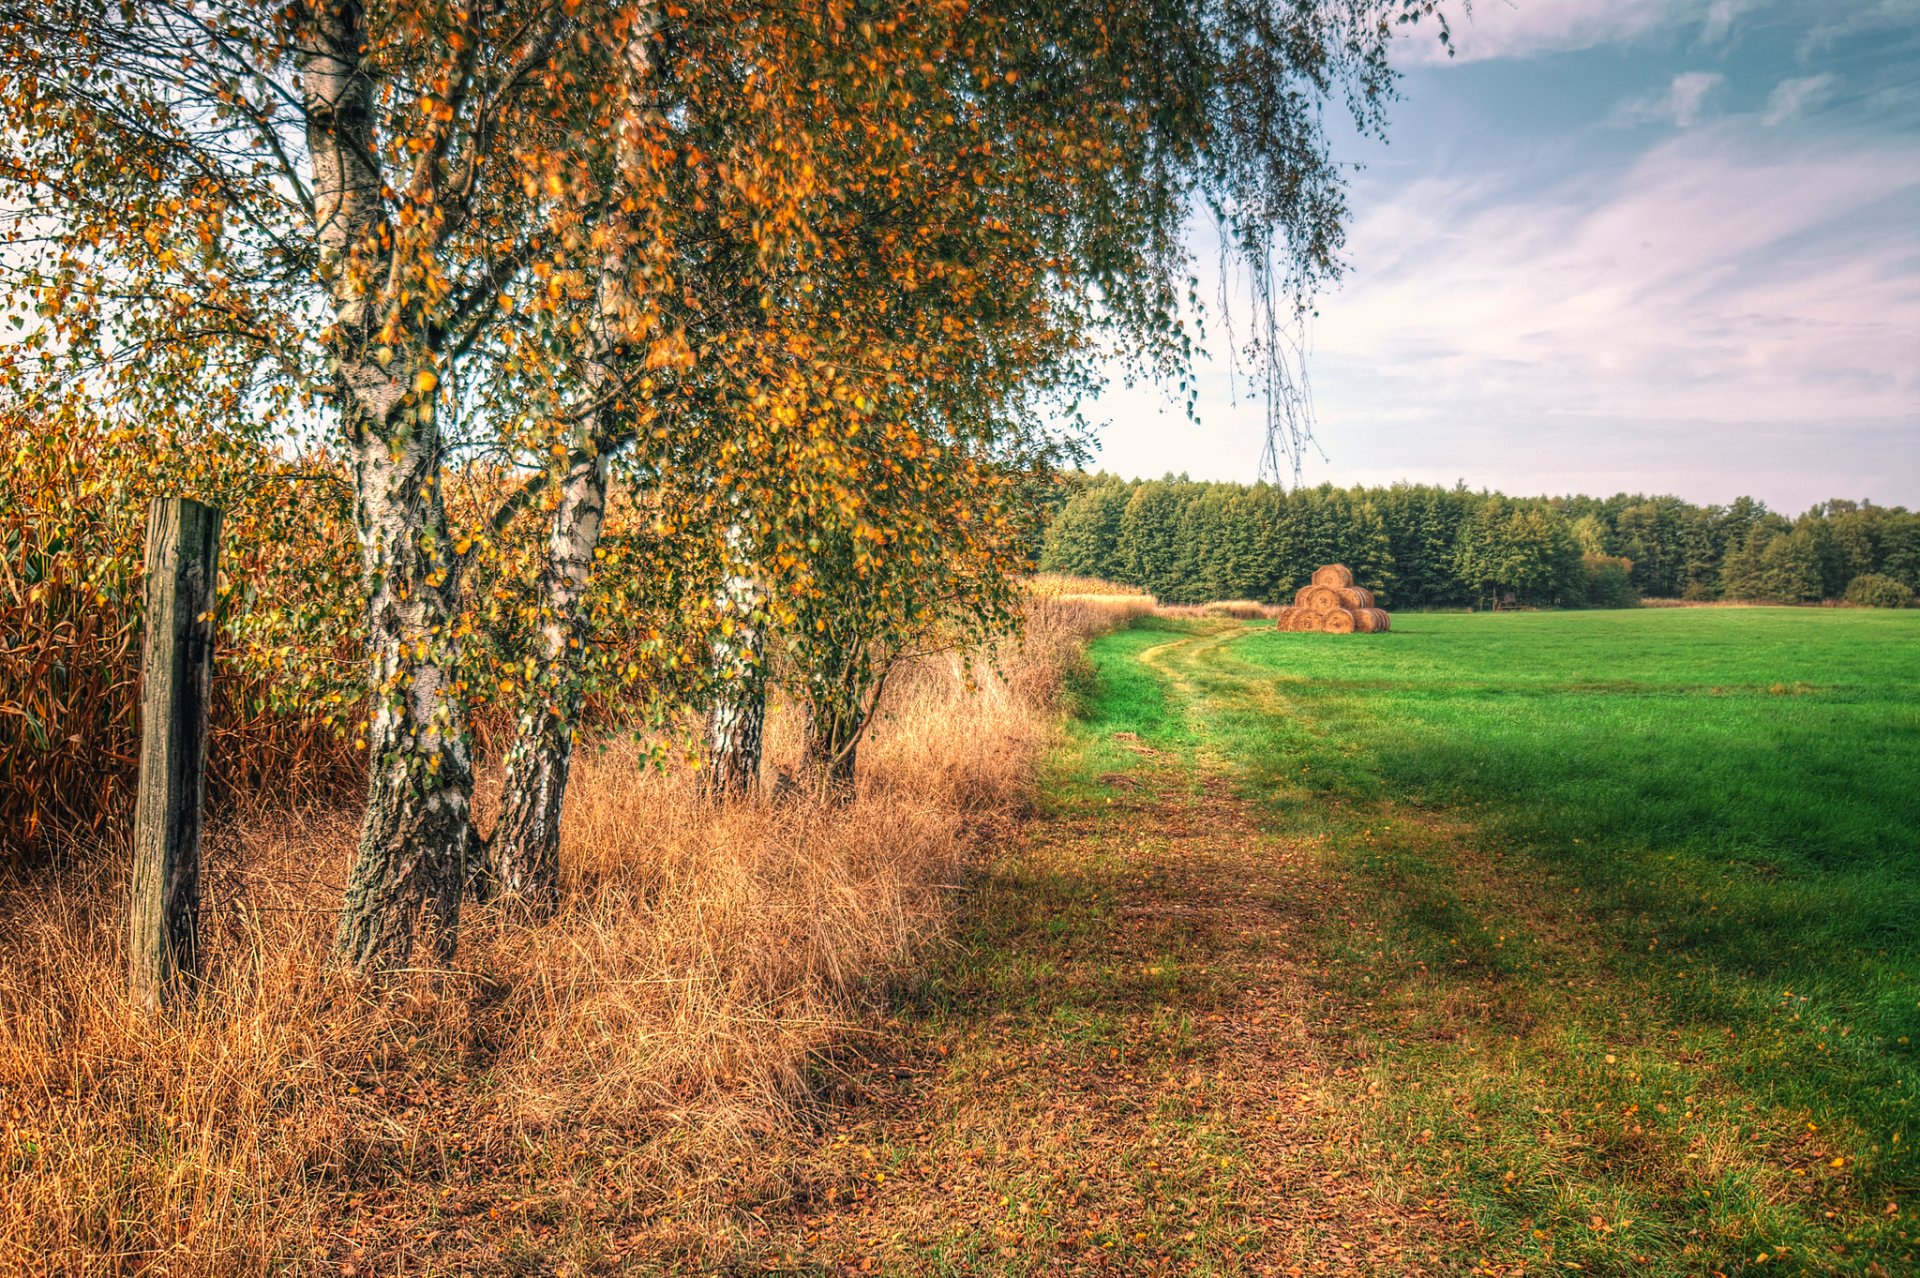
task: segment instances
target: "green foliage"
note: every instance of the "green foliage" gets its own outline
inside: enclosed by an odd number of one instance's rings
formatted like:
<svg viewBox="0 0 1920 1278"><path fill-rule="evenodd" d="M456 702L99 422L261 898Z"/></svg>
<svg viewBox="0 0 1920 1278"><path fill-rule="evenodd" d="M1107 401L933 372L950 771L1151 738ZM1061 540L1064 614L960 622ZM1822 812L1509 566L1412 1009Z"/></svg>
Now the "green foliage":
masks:
<svg viewBox="0 0 1920 1278"><path fill-rule="evenodd" d="M1903 583L1885 575L1874 573L1865 573L1854 578L1847 586L1845 597L1848 602L1861 606L1879 608L1905 608L1914 606L1915 591Z"/></svg>
<svg viewBox="0 0 1920 1278"><path fill-rule="evenodd" d="M1588 553L1582 556L1582 566L1585 574L1584 601L1587 607L1605 609L1631 608L1639 604L1640 594L1633 588L1631 577L1633 565L1629 559Z"/></svg>
<svg viewBox="0 0 1920 1278"><path fill-rule="evenodd" d="M1041 571L1101 579L1114 579L1119 573L1117 551L1122 517L1129 499L1128 489L1117 483L1099 482L1084 487L1064 504L1047 525L1039 560Z"/></svg>
<svg viewBox="0 0 1920 1278"><path fill-rule="evenodd" d="M1288 492L1272 486L1193 482L1181 476L1134 482L1098 475L1072 480L1079 487L1046 528L1041 567L1125 582L1179 604L1245 597L1284 603L1320 563L1345 562L1386 607L1406 609L1503 606L1626 607L1642 596L1802 603L1838 597L1852 579L1870 571L1920 590L1920 513L1847 501L1827 501L1792 522L1744 496L1727 506L1694 506L1670 495L1515 499L1502 494L1423 485L1341 489L1328 485Z"/></svg>
<svg viewBox="0 0 1920 1278"><path fill-rule="evenodd" d="M1486 499L1464 529L1457 552L1458 575L1472 587L1477 600L1494 607L1507 603L1533 606L1583 601L1585 584L1581 572L1579 546L1564 518L1544 504L1521 504L1496 496Z"/></svg>

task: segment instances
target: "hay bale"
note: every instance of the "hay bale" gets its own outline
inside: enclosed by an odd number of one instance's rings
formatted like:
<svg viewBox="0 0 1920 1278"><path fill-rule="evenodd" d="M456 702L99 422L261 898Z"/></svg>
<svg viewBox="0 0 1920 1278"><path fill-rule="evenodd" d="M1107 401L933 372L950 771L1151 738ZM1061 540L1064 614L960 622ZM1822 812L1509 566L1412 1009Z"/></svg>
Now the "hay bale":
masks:
<svg viewBox="0 0 1920 1278"><path fill-rule="evenodd" d="M1313 584L1303 588L1296 597L1297 604L1310 611L1322 613L1338 609L1344 606L1339 588L1320 584Z"/></svg>
<svg viewBox="0 0 1920 1278"><path fill-rule="evenodd" d="M1370 590L1354 585L1351 570L1341 564L1328 564L1316 570L1311 581L1296 592L1293 605L1282 610L1276 620L1276 628L1287 632L1378 633L1391 629L1387 612L1378 608L1376 598Z"/></svg>

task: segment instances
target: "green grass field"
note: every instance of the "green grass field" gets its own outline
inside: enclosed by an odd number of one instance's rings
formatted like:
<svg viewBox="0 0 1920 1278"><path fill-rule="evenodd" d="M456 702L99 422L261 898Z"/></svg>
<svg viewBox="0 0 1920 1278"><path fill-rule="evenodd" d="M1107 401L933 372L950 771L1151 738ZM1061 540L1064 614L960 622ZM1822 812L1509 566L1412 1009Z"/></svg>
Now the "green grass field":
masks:
<svg viewBox="0 0 1920 1278"><path fill-rule="evenodd" d="M1294 635L1231 620L1147 620L1096 641L1072 689L1076 707L1026 818L957 879L951 931L883 999L886 1020L820 1069L839 1099L793 1164L793 1194L754 1209L727 1273L1236 1278L1497 1278L1558 1274L1684 1278L1918 1274L1920 1019L1920 613L1715 609L1610 613L1400 616L1387 636Z"/></svg>
<svg viewBox="0 0 1920 1278"><path fill-rule="evenodd" d="M1148 623L1097 644L1078 745L1057 785L1068 803L1094 801L1133 740L1226 780L1271 838L1315 840L1343 894L1316 937L1326 995L1342 1010L1338 1031L1376 1098L1367 1121L1381 1171L1447 1195L1472 1216L1489 1264L1647 1273L1916 1273L1908 1201L1920 1193L1914 1098L1920 1071L1920 614L1770 609L1595 613L1400 616L1384 637L1290 636L1259 625Z"/></svg>

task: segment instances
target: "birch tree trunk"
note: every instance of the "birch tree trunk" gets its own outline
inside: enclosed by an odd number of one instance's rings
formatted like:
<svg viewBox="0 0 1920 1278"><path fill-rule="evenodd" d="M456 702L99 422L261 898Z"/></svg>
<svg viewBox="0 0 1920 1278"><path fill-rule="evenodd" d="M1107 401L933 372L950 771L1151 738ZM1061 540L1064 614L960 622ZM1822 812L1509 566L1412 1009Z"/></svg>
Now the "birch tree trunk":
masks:
<svg viewBox="0 0 1920 1278"><path fill-rule="evenodd" d="M624 441L623 425L610 405L593 413L583 429L585 447L562 479L540 583L539 669L524 693L507 759L500 817L486 845L486 870L473 880L477 895L503 898L535 918L550 913L558 905L560 828L589 639L584 599L603 525L612 452ZM585 380L588 394L605 405L629 364L628 340L639 315L630 277L634 231L623 214L609 215L595 301L596 344L592 368ZM656 6L641 12L622 52L624 87L634 92L650 75L649 40L660 18ZM643 163L643 124L631 109L618 124L614 145L620 172Z"/></svg>
<svg viewBox="0 0 1920 1278"><path fill-rule="evenodd" d="M461 701L455 686L458 649L455 633L456 574L448 556L445 516L438 480L441 440L429 421L390 443L365 430L355 449L363 575L369 594L368 630L373 696L368 725L369 793L356 859L349 876L336 942L339 957L361 967L386 967L404 962L424 925L437 958L451 957L455 941L468 830L472 774Z"/></svg>
<svg viewBox="0 0 1920 1278"><path fill-rule="evenodd" d="M855 640L814 652L815 665L806 678L807 718L802 744L802 770L808 784L819 796L831 800L851 798L855 787L858 746L870 713L869 695L878 691L870 685L864 645Z"/></svg>
<svg viewBox="0 0 1920 1278"><path fill-rule="evenodd" d="M320 270L331 300L337 396L354 465L369 649L369 795L356 858L349 875L336 940L337 956L353 965L379 969L404 963L424 925L437 956L450 956L455 940L472 783L462 706L455 680L458 574L448 541L441 482L443 442L435 418L435 367L418 304L408 308L406 264L385 214L374 106L378 80L361 63L368 39L362 6L353 0L311 6L308 45L300 60Z"/></svg>
<svg viewBox="0 0 1920 1278"><path fill-rule="evenodd" d="M608 485L608 458L599 454L576 462L563 480L539 587L538 672L523 698L507 759L500 817L488 844L488 871L481 888L535 915L549 914L558 901L560 824L578 712L587 639L584 596L602 526Z"/></svg>
<svg viewBox="0 0 1920 1278"><path fill-rule="evenodd" d="M762 587L750 569L750 549L744 529L737 523L729 526L727 538L730 563L714 600L722 621L712 645L717 688L708 712L704 788L712 798L739 798L753 791L758 785L762 758L766 704L763 626L758 614L763 602Z"/></svg>
<svg viewBox="0 0 1920 1278"><path fill-rule="evenodd" d="M836 707L831 709L816 709L810 714L803 741L803 768L810 784L824 797L835 800L850 798L855 790L858 746L865 719L857 710Z"/></svg>

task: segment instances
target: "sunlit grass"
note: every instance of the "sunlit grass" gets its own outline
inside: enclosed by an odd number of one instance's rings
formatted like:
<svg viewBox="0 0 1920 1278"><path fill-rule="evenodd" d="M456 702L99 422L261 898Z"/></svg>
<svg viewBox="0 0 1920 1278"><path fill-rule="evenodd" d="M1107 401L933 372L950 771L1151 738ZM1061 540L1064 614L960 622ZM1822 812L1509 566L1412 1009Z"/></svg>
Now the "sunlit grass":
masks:
<svg viewBox="0 0 1920 1278"><path fill-rule="evenodd" d="M1389 636L1346 638L1164 622L1103 640L1094 653L1102 679L1092 715L1103 736L1130 731L1230 769L1274 836L1323 839L1335 873L1350 877L1363 922L1329 925L1318 943L1356 1055L1381 1098L1373 1121L1393 1155L1458 1195L1506 1262L1575 1262L1603 1272L1911 1272L1905 1200L1920 1184L1912 1149L1920 970L1920 617L1859 612L1760 609L1573 614L1406 616ZM1161 648L1182 629L1224 641Z"/></svg>

